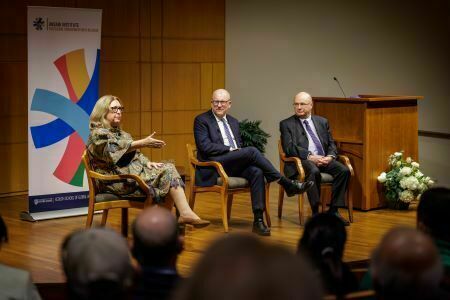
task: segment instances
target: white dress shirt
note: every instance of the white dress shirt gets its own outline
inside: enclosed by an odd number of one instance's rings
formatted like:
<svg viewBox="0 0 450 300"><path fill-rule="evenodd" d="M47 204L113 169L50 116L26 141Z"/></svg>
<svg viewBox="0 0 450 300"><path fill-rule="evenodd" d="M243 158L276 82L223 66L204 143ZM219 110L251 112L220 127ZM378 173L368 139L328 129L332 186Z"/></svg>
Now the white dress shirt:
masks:
<svg viewBox="0 0 450 300"><path fill-rule="evenodd" d="M213 113L216 120L218 124L225 146L229 146L230 147L230 151L235 149L230 146L230 142L225 132L224 124L220 118L219 118ZM231 135L233 139L234 145L236 145L237 147L237 143L233 133L227 119L226 118L226 114L223 118L228 124L229 130Z"/></svg>

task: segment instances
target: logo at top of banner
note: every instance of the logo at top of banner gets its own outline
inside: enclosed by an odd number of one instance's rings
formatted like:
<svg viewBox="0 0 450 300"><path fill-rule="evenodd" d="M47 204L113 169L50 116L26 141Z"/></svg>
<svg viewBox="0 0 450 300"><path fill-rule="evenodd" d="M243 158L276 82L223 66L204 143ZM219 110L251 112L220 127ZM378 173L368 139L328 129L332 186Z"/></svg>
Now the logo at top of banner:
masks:
<svg viewBox="0 0 450 300"><path fill-rule="evenodd" d="M40 17L36 18L33 22L33 26L34 26L36 30L41 31L39 30L43 30L45 24L45 20L44 22L43 18Z"/></svg>
<svg viewBox="0 0 450 300"><path fill-rule="evenodd" d="M65 151L53 175L62 181L75 186L83 186L84 166L81 161L81 156L84 150L89 134L89 117L98 98L98 86L100 55L100 51L98 48L94 71L90 79L86 67L84 49L79 49L65 54L58 58L54 63L65 83L70 99L57 93L47 90L37 88L34 93L31 104L30 111L38 111L50 114L58 118L43 125L30 127L33 142L36 149L50 146L59 142L67 137L69 137Z"/></svg>

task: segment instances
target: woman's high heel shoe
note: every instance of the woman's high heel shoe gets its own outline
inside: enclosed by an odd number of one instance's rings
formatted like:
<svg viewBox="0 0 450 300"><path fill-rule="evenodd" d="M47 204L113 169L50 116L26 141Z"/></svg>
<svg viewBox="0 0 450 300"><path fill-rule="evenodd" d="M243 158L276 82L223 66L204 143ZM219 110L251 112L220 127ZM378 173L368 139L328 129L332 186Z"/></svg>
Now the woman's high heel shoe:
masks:
<svg viewBox="0 0 450 300"><path fill-rule="evenodd" d="M180 216L178 219L178 223L181 224L186 224L191 225L195 228L202 228L207 226L210 225L210 221L205 220L201 219L196 219L185 217Z"/></svg>

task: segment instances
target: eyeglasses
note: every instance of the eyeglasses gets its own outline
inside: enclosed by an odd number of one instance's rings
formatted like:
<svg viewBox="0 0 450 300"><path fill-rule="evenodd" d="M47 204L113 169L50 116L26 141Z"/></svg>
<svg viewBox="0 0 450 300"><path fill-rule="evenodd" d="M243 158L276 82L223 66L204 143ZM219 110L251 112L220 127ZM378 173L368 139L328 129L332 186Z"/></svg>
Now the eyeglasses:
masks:
<svg viewBox="0 0 450 300"><path fill-rule="evenodd" d="M115 107L110 107L110 110L114 113L118 113L119 111L122 112L125 110L125 107L121 106L113 106Z"/></svg>
<svg viewBox="0 0 450 300"><path fill-rule="evenodd" d="M221 101L217 100L211 100L211 102L214 106L218 106L219 104L222 105L228 104L230 101L231 100L226 100L222 101L221 99Z"/></svg>

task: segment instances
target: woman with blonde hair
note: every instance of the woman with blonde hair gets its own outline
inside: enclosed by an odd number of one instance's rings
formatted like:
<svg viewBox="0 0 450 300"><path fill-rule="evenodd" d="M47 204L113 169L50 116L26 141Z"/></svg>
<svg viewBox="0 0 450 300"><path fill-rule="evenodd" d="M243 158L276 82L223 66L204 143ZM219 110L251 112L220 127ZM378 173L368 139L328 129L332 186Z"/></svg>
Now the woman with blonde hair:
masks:
<svg viewBox="0 0 450 300"><path fill-rule="evenodd" d="M87 145L93 170L105 175L128 174L139 175L148 185L150 193L156 203L161 203L167 194L171 196L180 214L179 223L190 224L198 228L209 225L209 221L203 220L194 213L189 206L183 189L184 184L174 165L170 163L162 163L152 162L140 152L140 148L162 148L166 142L153 138L153 134L140 140L133 140L130 134L121 129L120 125L124 108L117 96L107 95L100 98L94 107L90 117L90 134ZM143 196L144 194L135 181L131 180L109 182L100 182L100 190L120 195L135 196Z"/></svg>

